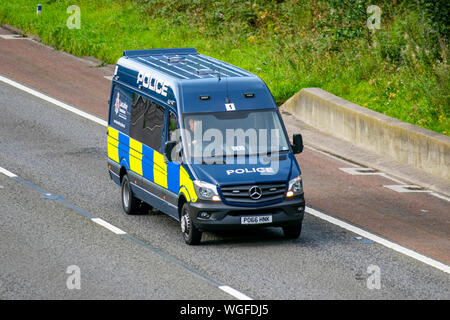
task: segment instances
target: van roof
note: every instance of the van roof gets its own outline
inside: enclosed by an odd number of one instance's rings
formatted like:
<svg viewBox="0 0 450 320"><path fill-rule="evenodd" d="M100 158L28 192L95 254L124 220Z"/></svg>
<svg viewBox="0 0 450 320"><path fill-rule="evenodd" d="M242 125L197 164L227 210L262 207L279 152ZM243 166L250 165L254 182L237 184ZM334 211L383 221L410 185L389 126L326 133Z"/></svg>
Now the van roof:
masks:
<svg viewBox="0 0 450 320"><path fill-rule="evenodd" d="M219 60L200 54L193 48L174 48L168 49L126 50L117 63L117 67L113 81L126 84L154 98L164 104L173 106L178 113L188 113L226 111L226 103L234 103L237 110L243 110L273 108L277 108L274 99L264 82L257 76L247 71ZM161 88L162 83L168 86L163 96L154 90L154 86ZM156 78L159 82L156 85Z"/></svg>
<svg viewBox="0 0 450 320"><path fill-rule="evenodd" d="M187 79L195 79L225 77L252 77L256 76L249 72L224 62L198 53L195 48L175 48L171 49L159 49L137 50L132 50L124 51L124 57L135 60L152 69L155 69L172 77L180 80Z"/></svg>

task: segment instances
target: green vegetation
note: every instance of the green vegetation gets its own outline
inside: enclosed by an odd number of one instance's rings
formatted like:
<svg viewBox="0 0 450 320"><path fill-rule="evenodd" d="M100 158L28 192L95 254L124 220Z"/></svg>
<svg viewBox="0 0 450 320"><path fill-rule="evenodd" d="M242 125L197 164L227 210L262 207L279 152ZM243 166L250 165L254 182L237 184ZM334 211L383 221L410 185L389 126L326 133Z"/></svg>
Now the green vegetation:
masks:
<svg viewBox="0 0 450 320"><path fill-rule="evenodd" d="M115 63L125 49L180 47L195 47L200 52L242 67L260 76L267 83L279 105L303 87L320 87L346 99L390 116L439 132L450 135L449 67L448 60L449 6L446 1L416 0L405 1L327 0L316 1L300 0L245 1L235 0L134 0L100 1L88 0L70 1L42 0L42 15L36 16L36 3L26 0L2 1L0 8L0 22L17 26L29 34L36 34L47 44L79 56L94 56L108 63ZM367 7L373 4L382 8L381 28L373 33L366 27ZM67 6L77 4L81 9L81 30L66 28Z"/></svg>

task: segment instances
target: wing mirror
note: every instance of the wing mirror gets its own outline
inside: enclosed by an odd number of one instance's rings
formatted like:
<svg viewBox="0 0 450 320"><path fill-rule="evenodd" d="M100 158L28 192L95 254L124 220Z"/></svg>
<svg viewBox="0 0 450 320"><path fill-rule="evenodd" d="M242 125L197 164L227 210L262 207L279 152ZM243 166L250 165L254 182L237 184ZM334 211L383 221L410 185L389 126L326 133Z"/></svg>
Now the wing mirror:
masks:
<svg viewBox="0 0 450 320"><path fill-rule="evenodd" d="M301 134L294 134L293 137L293 144L292 146L294 154L298 154L302 152L304 147L303 143L303 139Z"/></svg>
<svg viewBox="0 0 450 320"><path fill-rule="evenodd" d="M172 160L173 162L172 156L172 152L175 147L176 147L177 143L177 141L167 141L164 146L164 154L167 160L171 162Z"/></svg>

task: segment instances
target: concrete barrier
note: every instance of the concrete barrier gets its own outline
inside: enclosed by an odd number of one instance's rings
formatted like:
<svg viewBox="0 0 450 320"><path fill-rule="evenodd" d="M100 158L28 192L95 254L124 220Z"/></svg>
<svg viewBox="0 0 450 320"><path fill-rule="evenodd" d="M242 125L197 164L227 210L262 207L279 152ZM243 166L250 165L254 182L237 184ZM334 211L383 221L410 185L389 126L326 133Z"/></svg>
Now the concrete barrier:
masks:
<svg viewBox="0 0 450 320"><path fill-rule="evenodd" d="M360 147L378 154L390 157L398 162L403 163L450 182L450 137L407 123L398 120L362 107L327 92L319 88L306 88L297 93L283 104L280 108L289 112L299 119L321 131L352 143Z"/></svg>

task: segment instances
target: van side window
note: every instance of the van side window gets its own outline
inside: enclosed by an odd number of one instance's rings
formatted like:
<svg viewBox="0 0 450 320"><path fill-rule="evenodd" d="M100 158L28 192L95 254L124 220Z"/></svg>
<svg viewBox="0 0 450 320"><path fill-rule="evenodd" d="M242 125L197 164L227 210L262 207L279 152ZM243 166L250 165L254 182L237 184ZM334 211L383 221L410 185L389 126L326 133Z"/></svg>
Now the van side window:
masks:
<svg viewBox="0 0 450 320"><path fill-rule="evenodd" d="M176 115L171 111L169 113L169 117L168 122L169 120L168 127L168 141L179 141L180 139L180 134L178 128L178 124Z"/></svg>
<svg viewBox="0 0 450 320"><path fill-rule="evenodd" d="M145 113L148 108L148 99L145 98L139 95L134 93L133 95L133 99L131 111L130 128L130 136L134 139L142 142L143 140L144 117Z"/></svg>
<svg viewBox="0 0 450 320"><path fill-rule="evenodd" d="M160 151L161 141L163 134L164 120L165 108L147 98L135 93L133 95L130 122L130 137L145 144L156 151Z"/></svg>
<svg viewBox="0 0 450 320"><path fill-rule="evenodd" d="M181 162L182 164L181 149L180 132L176 115L171 111L169 111L168 123L167 128L168 137L167 141L177 141L178 143L172 151L172 162L180 164Z"/></svg>
<svg viewBox="0 0 450 320"><path fill-rule="evenodd" d="M165 108L154 102L150 100L147 100L147 107L146 111L144 115L143 128L143 137L142 142L144 143L154 150L159 151L161 147L161 140L163 136L164 116L165 112Z"/></svg>

